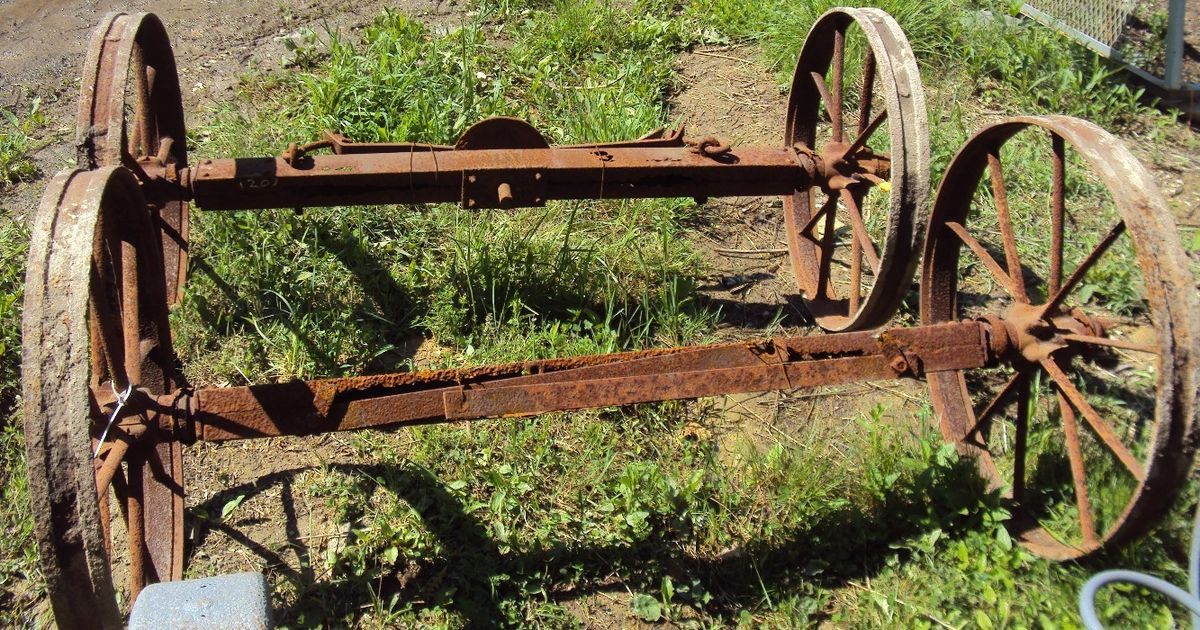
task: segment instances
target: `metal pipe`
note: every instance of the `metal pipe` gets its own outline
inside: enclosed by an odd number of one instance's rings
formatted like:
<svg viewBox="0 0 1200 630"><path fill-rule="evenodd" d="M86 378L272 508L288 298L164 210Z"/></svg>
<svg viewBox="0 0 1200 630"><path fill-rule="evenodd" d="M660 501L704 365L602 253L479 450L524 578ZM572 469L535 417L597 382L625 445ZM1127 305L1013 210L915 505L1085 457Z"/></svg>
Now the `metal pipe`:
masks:
<svg viewBox="0 0 1200 630"><path fill-rule="evenodd" d="M220 441L284 435L300 435L538 413L819 385L920 375L924 373L982 367L1006 349L995 347L990 325L977 322L957 322L906 329L845 333L820 337L797 337L550 360L459 370L398 374L198 390L189 403L192 432L200 441ZM162 401L166 409L174 399Z"/></svg>
<svg viewBox="0 0 1200 630"><path fill-rule="evenodd" d="M394 203L458 202L471 209L542 205L546 200L669 197L782 196L809 184L811 178L790 149L745 148L710 157L688 148L599 148L554 147L542 149L498 150L459 150L308 156L290 161L282 157L205 160L180 175L196 205L207 210L308 207ZM870 164L886 174L886 161Z"/></svg>
<svg viewBox="0 0 1200 630"><path fill-rule="evenodd" d="M1182 61L1184 45L1184 23L1187 0L1170 0L1169 4L1168 23L1166 42L1165 81L1167 90L1179 90L1182 86Z"/></svg>

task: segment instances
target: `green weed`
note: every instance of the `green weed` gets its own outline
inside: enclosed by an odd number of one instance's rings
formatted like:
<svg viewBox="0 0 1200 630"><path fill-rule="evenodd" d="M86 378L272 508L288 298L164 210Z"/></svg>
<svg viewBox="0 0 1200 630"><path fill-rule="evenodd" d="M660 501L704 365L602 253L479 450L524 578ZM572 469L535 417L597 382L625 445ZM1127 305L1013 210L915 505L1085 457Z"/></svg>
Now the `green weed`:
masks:
<svg viewBox="0 0 1200 630"><path fill-rule="evenodd" d="M330 60L321 74L305 77L306 96L311 97L311 119L318 128L330 128L361 141L405 141L443 143L456 139L469 125L486 116L516 113L508 108L504 96L509 87L504 73L498 72L500 60L496 50L485 45L483 32L475 25L463 26L438 37L428 31L425 26L398 12L386 12L365 30L362 48L340 37L332 36L329 48Z"/></svg>
<svg viewBox="0 0 1200 630"><path fill-rule="evenodd" d="M942 85L969 85L972 97L1021 114L1056 113L1085 117L1111 129L1138 125L1155 114L1143 104L1143 90L1131 87L1123 71L1057 33L1031 21L1013 18L1010 3L981 0L958 0L940 3L921 3L908 0L893 0L864 3L884 10L893 15L904 30L926 74L943 77ZM781 82L787 81L811 24L824 12L842 3L821 0L753 2L746 0L700 0L689 5L687 14L697 21L699 33L717 33L729 40L758 41L767 63L779 73ZM931 113L936 116L940 105L934 100Z"/></svg>
<svg viewBox="0 0 1200 630"><path fill-rule="evenodd" d="M758 625L1072 625L1074 593L1088 571L1038 561L1012 542L1004 525L1010 513L998 494L985 492L971 466L933 434L894 426L881 409L848 427L821 426L799 431L797 443L751 448L733 460L717 437L722 417L712 405L672 403L404 431L403 436L358 433L348 439L360 466L331 465L300 477L298 489L323 499L345 539L313 553L319 580L286 573L275 575L287 623L455 626L473 623L562 626L594 622L564 603L619 584L628 620ZM686 231L698 213L692 201L606 201L502 212L471 212L455 206L367 208L199 215L189 299L175 315L182 354L198 382L240 382L407 367L416 361L405 349L411 336L434 339L444 351L423 366L458 366L696 341L711 334L715 316L693 303L694 286L703 268ZM559 3L553 13L532 2L481 3L480 21L436 33L396 13L386 13L356 41L335 36L300 80L247 84L264 112L227 110L197 136L201 154L272 153L327 126L360 140L451 142L473 121L493 114L525 117L557 143L630 138L669 121L673 53L694 41L756 39L780 70L789 71L801 37L825 3L749 4L715 0L657 13L634 13L613 2ZM960 20L965 3L933 8L898 2L893 7L928 66L967 73L956 51L970 29L1004 29L1000 22ZM935 170L940 171L972 128L978 93L950 91L935 115ZM1142 622L1170 614L1157 602L1135 598L1112 609L1119 619ZM1095 279L1095 299L1116 310L1133 299L1115 290L1129 283L1116 276ZM1044 185L1045 161L1016 159L1015 182ZM982 93L1014 105L1017 88L983 81ZM1013 196L1019 217L1035 217L1038 198ZM214 513L248 490L236 487L202 511ZM1084 200L1099 198L1087 181L1077 181L1071 192ZM1121 559L1140 567L1164 561L1132 552ZM491 32L504 34L505 47L489 42ZM1044 83L1024 87L1049 94Z"/></svg>
<svg viewBox="0 0 1200 630"><path fill-rule="evenodd" d="M237 382L394 368L408 358L393 351L415 334L458 347L484 348L505 325L518 322L522 333L549 339L564 335L595 339L581 348L620 349L660 339L681 342L704 334L707 318L685 294L701 264L682 237L681 221L695 204L674 200L550 205L544 208L513 212L470 212L456 207L343 209L197 216L194 232L195 270L186 308L177 313L177 340L186 364L209 366L193 375L200 382ZM232 109L218 114L218 123L198 134L200 152L231 153L273 152L288 141L313 136L325 126L360 140L386 141L404 138L437 143L453 142L475 120L494 115L520 115L540 125L555 141L580 142L634 137L666 122L665 98L670 84L669 35L646 20L617 21L616 10L596 3L565 14L533 13L510 49L487 44L478 25L469 24L439 35L399 13L385 12L355 43L331 34L325 64L296 82L254 87L289 114L252 115ZM607 24L612 36L556 46L560 34L581 26Z"/></svg>
<svg viewBox="0 0 1200 630"><path fill-rule="evenodd" d="M280 479L323 504L335 535L287 544L306 548L299 570L271 565L281 623L294 626L628 625L635 620L709 626L1074 626L1074 594L1095 566L1048 564L1025 553L1007 534L1008 507L997 493L985 491L973 468L929 429L931 412L877 410L864 417L802 424L794 407L779 415L788 442L737 444L718 401L659 404L345 436L338 445L356 465L335 464L228 489L189 508L195 523L237 527L255 496ZM171 315L177 349L195 385L238 384L420 367L459 366L697 342L712 336L717 318L693 297L705 267L689 233L702 212L691 200L563 203L511 212L474 212L452 205L194 214L191 273L185 303ZM471 123L493 114L525 117L555 143L629 139L671 121L675 53L696 42L756 42L772 69L786 76L811 21L833 3L726 0L611 2L478 1L476 18L443 32L388 11L359 35L304 39L295 46L298 74L247 78L239 102L223 108L188 140L197 157L276 154L291 141L308 141L327 127L361 141L453 142ZM1061 39L1007 22L992 4L895 2L884 3L908 31L926 70L961 89L945 89L933 110L934 170L939 174L973 126L981 102L1000 107L1092 112L1122 126L1144 114L1104 66L1091 66ZM0 227L0 395L15 396L21 263L28 234L15 222ZM6 544L0 548L0 609L27 611L39 600L27 509L2 512ZM1107 562L1184 579L1172 560L1185 540L1189 495L1164 526ZM1115 313L1140 314L1136 290L1119 261L1088 278L1089 300ZM1101 605L1113 623L1140 626L1170 623L1170 608L1140 592L1113 592ZM4 502L26 506L20 434L11 422L0 437ZM1046 162L1032 145L1012 159L1014 181L1035 190L1047 182ZM1014 213L1043 233L1044 197L1013 195ZM1070 192L1085 203L1104 197L1092 181L1076 179ZM438 346L433 356L414 357L413 338ZM1101 397L1105 413L1118 412L1111 393ZM1101 511L1121 503L1116 487Z"/></svg>
<svg viewBox="0 0 1200 630"><path fill-rule="evenodd" d="M0 529L4 534L0 541L0 622L14 626L34 623L38 603L44 596L44 588L37 565L37 547L33 539L33 522L29 504L25 475L25 462L21 421L10 418L0 426L0 498L7 507L0 511Z"/></svg>
<svg viewBox="0 0 1200 630"><path fill-rule="evenodd" d="M20 340L20 327L24 289L24 266L28 245L28 231L23 221L6 213L0 208L0 414L7 415L14 403L19 390Z"/></svg>
<svg viewBox="0 0 1200 630"><path fill-rule="evenodd" d="M967 75L980 85L984 94L1029 114L1060 113L1086 118L1110 129L1126 127L1137 123L1151 112L1142 102L1144 90L1131 86L1123 70L1106 62L1082 46L1071 42L1056 32L1028 20L1013 24L997 13L976 16L977 24L962 27L956 40L962 44L956 55L964 65Z"/></svg>
<svg viewBox="0 0 1200 630"><path fill-rule="evenodd" d="M37 551L32 539L32 520L26 486L22 422L16 409L20 393L21 324L24 287L24 272L29 240L28 229L23 218L0 206L0 500L7 508L0 511L0 531L4 534L0 543L0 612L0 623L16 626L37 623L38 603L44 596L42 583L37 567ZM21 121L3 111L7 125L0 127L0 190L9 183L36 176L36 170L26 154L34 145L27 133L42 123L38 104L35 100L30 116Z"/></svg>
<svg viewBox="0 0 1200 630"><path fill-rule="evenodd" d="M28 112L19 117L11 111L0 109L0 191L12 183L31 179L37 175L37 168L28 155L38 145L31 135L44 124L44 116L39 98L33 99Z"/></svg>

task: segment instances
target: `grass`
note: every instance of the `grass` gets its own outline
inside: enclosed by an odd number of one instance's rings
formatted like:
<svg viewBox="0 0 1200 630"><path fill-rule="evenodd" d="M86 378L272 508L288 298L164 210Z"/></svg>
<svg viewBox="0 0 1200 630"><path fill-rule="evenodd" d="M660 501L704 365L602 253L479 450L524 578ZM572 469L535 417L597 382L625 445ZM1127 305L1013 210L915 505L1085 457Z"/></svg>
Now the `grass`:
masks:
<svg viewBox="0 0 1200 630"><path fill-rule="evenodd" d="M1050 139L1043 133L1028 131L1017 136L1000 152L1017 241L1016 248L1023 265L1025 286L1035 304L1047 300L1051 290L1039 279L1048 277L1050 252L1050 215L1046 197L1050 189ZM1062 362L1076 385L1140 458L1148 452L1150 437L1144 423L1154 412L1158 365L1145 354L1109 353L1095 360ZM1030 430L1029 478L1038 480L1029 504L1036 505L1041 523L1060 540L1081 544L1082 538L1062 424L1062 416L1049 378L1035 379L1029 404ZM1156 329L1143 296L1143 281L1130 238L1123 236L1083 279L1071 300L1107 320L1108 336L1154 342ZM1066 157L1066 233L1063 256L1065 271L1072 272L1119 217L1113 200L1100 179L1088 169L1082 157L1070 150ZM1089 431L1081 431L1082 449L1088 465L1088 485L1098 528L1112 525L1134 490L1135 482ZM1007 302L1002 291L973 256L967 255L960 264L962 285L968 294L960 303L960 317L980 313L979 306L985 299L989 310ZM967 224L994 256L1004 259L993 189L989 183L977 190ZM1013 455L1005 440L1017 429L1010 418L993 425L988 443L1000 469L1007 475L1014 469ZM976 377L973 384L984 392L977 401L985 402L1012 373L1006 367ZM1118 381L1111 380L1111 374L1122 374Z"/></svg>
<svg viewBox="0 0 1200 630"><path fill-rule="evenodd" d="M1194 489L1148 538L1096 564L1052 564L1036 559L1008 538L1006 505L932 431L928 408L872 409L843 420L803 421L807 406L785 401L772 438L745 437L736 402L706 400L344 436L336 442L345 462L277 474L191 498L192 538L212 554L226 532L253 528L258 511L288 495L302 498L319 518L311 540L294 537L265 550L281 622L291 626L630 625L634 620L701 626L1074 627L1077 587L1096 569L1115 565L1150 570L1179 583ZM171 315L177 350L194 385L227 385L427 367L458 366L699 342L713 338L722 316L695 300L707 267L694 242L706 210L691 200L561 203L517 211L469 212L453 205L194 214L191 274L185 303ZM753 43L769 70L786 77L807 28L828 3L730 0L602 2L496 0L478 3L474 17L438 31L389 11L361 32L297 50L298 72L246 78L236 102L222 107L188 141L194 157L273 154L328 127L360 141L453 142L471 123L493 114L526 117L554 143L626 139L671 122L670 98L678 88L672 64L679 51L700 42ZM1007 4L891 2L882 5L898 17L919 51L931 97L935 175L988 110L1084 113L1115 129L1151 128L1160 123L1108 69L1049 32L1006 22ZM39 600L16 421L0 435L6 509L0 546L0 607L12 624L31 622ZM14 396L24 230L12 220L0 232L0 383L6 407ZM1138 590L1108 590L1100 608L1115 625L1164 625L1173 615L1162 602ZM1140 302L1119 263L1091 281L1094 300L1113 312L1137 315ZM1031 191L1046 178L1046 163L1014 156L1013 177ZM219 560L197 554L190 563L195 576L223 567ZM1039 196L1013 197L1021 217L1034 217ZM1084 203L1101 195L1085 179L1071 189ZM219 451L197 446L200 458Z"/></svg>
<svg viewBox="0 0 1200 630"><path fill-rule="evenodd" d="M36 168L29 155L37 144L32 137L45 122L40 100L36 98L32 101L28 112L21 116L0 108L0 192L13 183L30 180L38 174Z"/></svg>
<svg viewBox="0 0 1200 630"><path fill-rule="evenodd" d="M27 253L28 231L23 222L5 213L0 213L0 321L5 322L0 328L0 409L7 410L13 406L19 386L20 337L19 326L23 296L24 272L24 260Z"/></svg>
<svg viewBox="0 0 1200 630"><path fill-rule="evenodd" d="M8 507L0 512L0 610L14 611L14 617L0 612L0 622L13 624L20 614L34 609L42 598L42 585L36 566L36 548L32 541L32 520L26 490L22 424L16 407L19 400L20 360L20 326L22 310L25 259L28 251L29 233L23 217L11 211L4 202L0 201L0 501ZM3 110L4 122L0 122L0 192L14 183L35 177L38 173L28 155L37 143L29 136L44 123L36 100L29 116L21 120Z"/></svg>
<svg viewBox="0 0 1200 630"><path fill-rule="evenodd" d="M176 326L179 345L188 362L216 372L200 380L283 378L400 367L404 358L390 351L415 334L457 346L487 347L507 325L518 324L522 336L551 337L584 330L591 343L570 342L577 352L605 351L698 339L707 315L689 312L690 286L701 266L683 235L696 204L675 200L560 204L515 212L467 212L453 205L425 208L364 208L199 216L194 230L198 272ZM276 122L227 109L197 144L202 154L259 153L327 126L356 139L385 141L405 136L432 143L451 143L474 121L492 115L529 115L558 142L600 141L640 134L666 122L664 98L670 73L670 49L661 43L643 50L657 35L649 30L559 72L575 52L554 49L550 27L564 28L546 13L530 18L528 33L540 33L503 50L485 43L480 25L466 25L436 38L423 26L398 13L385 13L356 43L334 37L329 48L328 71L307 75L286 85L260 86L273 104L302 103ZM571 107L602 108L608 116L569 116ZM245 233L271 234L246 248ZM229 365L248 356L263 357L253 364ZM534 354L564 350L559 343ZM556 99L563 91L580 96ZM610 80L619 71L625 81Z"/></svg>
<svg viewBox="0 0 1200 630"><path fill-rule="evenodd" d="M1065 114L1088 119L1110 130L1148 135L1154 142L1163 139L1161 130L1174 123L1149 105L1143 90L1128 83L1119 67L1097 57L1089 50L1029 20L1015 20L1019 3L991 0L955 0L937 3L918 3L907 0L879 0L872 2L836 2L832 0L698 0L688 3L684 12L698 22L701 39L707 41L753 43L760 49L762 62L775 74L781 86L788 85L801 46L815 19L834 6L875 6L892 14L903 28L925 75L932 152L931 171L935 184L957 150L982 123L998 114Z"/></svg>

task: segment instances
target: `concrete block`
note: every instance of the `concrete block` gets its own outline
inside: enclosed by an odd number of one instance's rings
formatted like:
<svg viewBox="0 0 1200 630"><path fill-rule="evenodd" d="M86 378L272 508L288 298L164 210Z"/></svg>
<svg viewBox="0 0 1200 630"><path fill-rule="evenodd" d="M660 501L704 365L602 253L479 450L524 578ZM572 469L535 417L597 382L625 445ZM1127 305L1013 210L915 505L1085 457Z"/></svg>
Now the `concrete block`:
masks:
<svg viewBox="0 0 1200 630"><path fill-rule="evenodd" d="M184 630L234 629L257 630L273 628L270 599L270 588L263 574L248 572L199 579L158 583L147 586L139 595L129 619L129 630L157 630L165 628Z"/></svg>

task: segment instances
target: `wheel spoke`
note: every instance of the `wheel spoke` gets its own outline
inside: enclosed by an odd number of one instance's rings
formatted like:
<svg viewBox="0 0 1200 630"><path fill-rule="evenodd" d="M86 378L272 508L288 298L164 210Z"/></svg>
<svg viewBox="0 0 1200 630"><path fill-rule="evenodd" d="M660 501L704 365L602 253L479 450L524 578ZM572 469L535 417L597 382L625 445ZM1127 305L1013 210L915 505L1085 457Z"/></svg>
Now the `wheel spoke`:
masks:
<svg viewBox="0 0 1200 630"><path fill-rule="evenodd" d="M102 462L96 472L96 479L97 491L102 495L106 495L114 476L120 468L120 465L128 451L131 442L123 436L119 438L114 436L108 448L104 450Z"/></svg>
<svg viewBox="0 0 1200 630"><path fill-rule="evenodd" d="M1123 220L1117 222L1093 250L1075 270L1067 281L1040 310L1039 318L1059 307L1091 268L1125 230L1125 224Z"/></svg>
<svg viewBox="0 0 1200 630"><path fill-rule="evenodd" d="M151 95L151 89L150 78L147 74L151 69L144 64L144 52L140 46L135 46L132 55L131 70L134 80L136 102L134 108L134 120L131 126L132 134L128 141L128 149L130 156L136 159L145 156L149 155L149 146L154 135L153 121L150 115Z"/></svg>
<svg viewBox="0 0 1200 630"><path fill-rule="evenodd" d="M830 102L831 122L833 129L833 142L843 142L844 138L843 113L843 89L845 54L845 30L835 30L834 35L834 46L832 62L832 96L834 100Z"/></svg>
<svg viewBox="0 0 1200 630"><path fill-rule="evenodd" d="M1007 200L1007 192L1004 182L1002 165L996 152L989 152L988 157L988 163L990 178L992 184L995 204L1004 245L1006 265L1012 288L1009 292L1017 300L1026 303L1030 303L1024 283L1021 265L1017 249L1017 244Z"/></svg>
<svg viewBox="0 0 1200 630"><path fill-rule="evenodd" d="M829 282L830 278L833 253L836 244L835 223L837 198L831 195L825 203L825 219L824 232L821 245L821 254L818 280L817 295L814 299L820 299L824 297L834 300L834 292Z"/></svg>
<svg viewBox="0 0 1200 630"><path fill-rule="evenodd" d="M868 46L865 56L862 74L862 82L861 97L856 144L865 137L869 137L867 122L870 118L872 108L873 90L876 71L876 61L874 50Z"/></svg>
<svg viewBox="0 0 1200 630"><path fill-rule="evenodd" d="M125 347L121 326L121 310L113 301L107 282L102 278L96 262L92 264L89 309L89 326L92 338L93 379L97 385L101 380L101 374L106 374L118 390L124 390L127 385Z"/></svg>
<svg viewBox="0 0 1200 630"><path fill-rule="evenodd" d="M1041 364L1062 393L1083 416L1085 420L1101 440L1116 456L1139 482L1144 478L1144 471L1140 462L1119 439L1111 427L1087 401L1083 395L1075 386L1053 358L1041 359Z"/></svg>
<svg viewBox="0 0 1200 630"><path fill-rule="evenodd" d="M1118 339L1076 334L1063 334L1063 339L1071 342L1110 347L1127 350L1152 354L1158 354L1158 350L1155 346L1148 344L1140 344Z"/></svg>
<svg viewBox="0 0 1200 630"><path fill-rule="evenodd" d="M855 153L863 148L882 123L887 120L887 110L882 112L864 128L860 128L859 134L854 143L843 153L843 159L847 159Z"/></svg>
<svg viewBox="0 0 1200 630"><path fill-rule="evenodd" d="M164 92L157 80L157 67L147 66L145 70L149 101L149 110L156 114L152 116L147 116L146 127L149 135L145 136L143 140L145 148L145 156L150 157L155 156L161 142L160 131L158 127L159 118L157 113L170 106L162 103Z"/></svg>
<svg viewBox="0 0 1200 630"><path fill-rule="evenodd" d="M840 118L840 111L835 110L833 103L832 96L823 76L819 73L814 71L810 73L822 101L826 106L826 110L830 117L831 125L834 121L835 117Z"/></svg>
<svg viewBox="0 0 1200 630"><path fill-rule="evenodd" d="M1089 545L1095 545L1098 541L1091 509L1091 505L1086 482L1086 472L1078 430L1078 423L1073 409L1061 389L1056 387L1056 395L1060 411L1074 485L1078 514L1084 542Z"/></svg>
<svg viewBox="0 0 1200 630"><path fill-rule="evenodd" d="M105 553L108 558L112 558L111 521L111 508L107 489L103 490L98 490L98 506L100 514L100 521Z"/></svg>
<svg viewBox="0 0 1200 630"><path fill-rule="evenodd" d="M1017 385L1025 375L1021 372L1016 372L1001 389L983 409L978 415L974 424L963 437L963 441L969 440L972 436L980 433L990 424L990 420L1001 407L1003 402L1014 390ZM987 445L981 442L982 447Z"/></svg>
<svg viewBox="0 0 1200 630"><path fill-rule="evenodd" d="M135 600L146 583L147 550L145 543L144 498L144 479L143 475L145 462L139 455L128 460L127 524L130 567L129 583L131 604Z"/></svg>
<svg viewBox="0 0 1200 630"><path fill-rule="evenodd" d="M126 376L131 383L141 383L141 346L138 279L138 252L134 245L128 241L122 240L120 244L121 250L121 269L122 329L126 362Z"/></svg>
<svg viewBox="0 0 1200 630"><path fill-rule="evenodd" d="M868 263L873 273L877 278L881 270L879 257L874 244L868 234L858 201L848 189L841 189L840 195L850 217L854 240L859 242Z"/></svg>
<svg viewBox="0 0 1200 630"><path fill-rule="evenodd" d="M1052 133L1053 166L1052 215L1052 239L1050 255L1050 266L1048 284L1049 292L1052 296L1058 292L1062 281L1063 250L1064 244L1065 186L1065 145L1064 140L1061 136Z"/></svg>
<svg viewBox="0 0 1200 630"><path fill-rule="evenodd" d="M954 233L980 260L996 282L1014 299L1018 299L1016 291L1012 284L1012 279L986 250L981 243L972 236L963 225L957 222L947 222L943 224Z"/></svg>
<svg viewBox="0 0 1200 630"><path fill-rule="evenodd" d="M862 248L858 239L851 239L850 267L849 302L848 315L852 316L858 311L861 300L862 264Z"/></svg>
<svg viewBox="0 0 1200 630"><path fill-rule="evenodd" d="M821 219L828 213L832 212L836 206L835 204L826 203L814 214L799 232L799 234L814 242L818 242L814 232L816 226Z"/></svg>
<svg viewBox="0 0 1200 630"><path fill-rule="evenodd" d="M1020 373L1017 382L1017 412L1014 457L1013 482L1013 498L1019 504L1023 503L1025 494L1027 449L1029 416L1030 380L1028 373Z"/></svg>
<svg viewBox="0 0 1200 630"><path fill-rule="evenodd" d="M147 424L134 423L123 426L119 424L111 428L106 443L94 445L98 450L95 457L96 467L96 483L98 491L103 494L112 482L114 474L132 446L144 435L147 429Z"/></svg>

